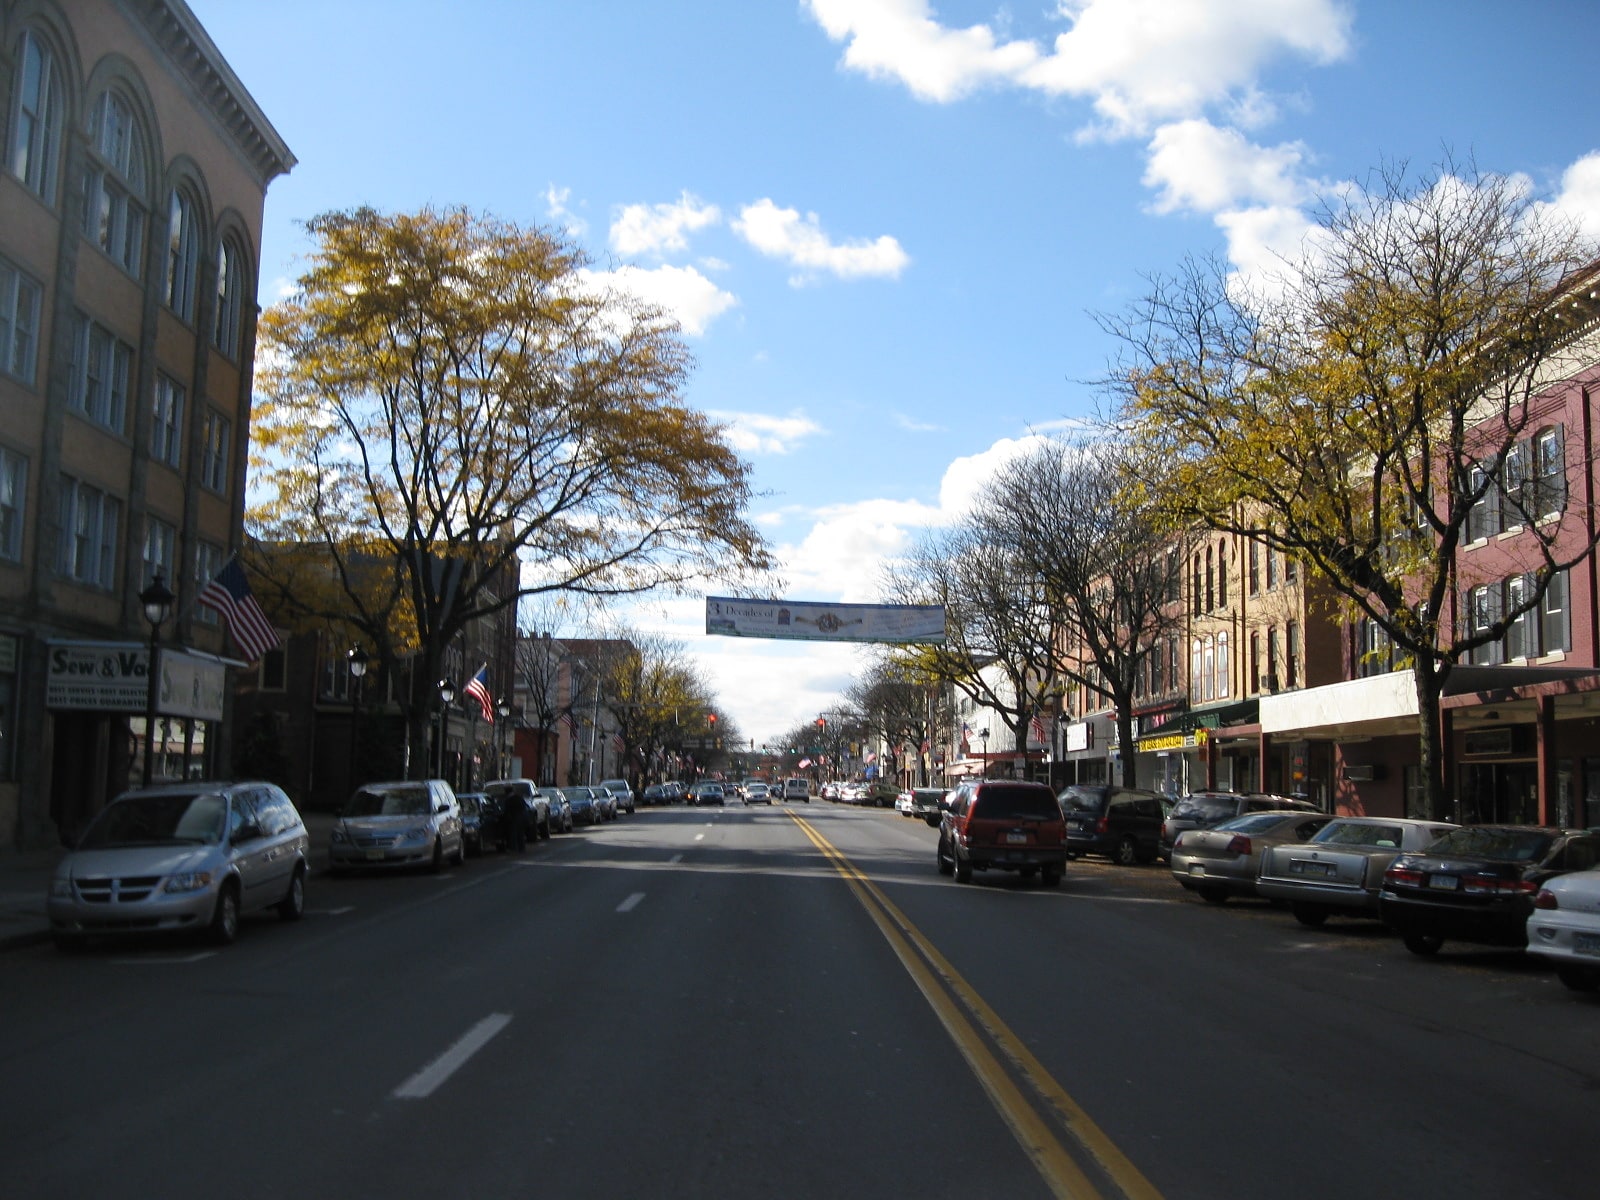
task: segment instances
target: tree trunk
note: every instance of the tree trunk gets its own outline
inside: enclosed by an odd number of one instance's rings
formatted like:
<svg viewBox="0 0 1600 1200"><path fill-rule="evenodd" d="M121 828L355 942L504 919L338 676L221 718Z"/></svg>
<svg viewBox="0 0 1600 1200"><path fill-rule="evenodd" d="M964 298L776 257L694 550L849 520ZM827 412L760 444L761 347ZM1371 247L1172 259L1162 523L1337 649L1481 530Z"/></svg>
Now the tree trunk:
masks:
<svg viewBox="0 0 1600 1200"><path fill-rule="evenodd" d="M1116 716L1118 735L1120 782L1123 787L1137 787L1137 759L1131 698L1122 698L1116 702Z"/></svg>
<svg viewBox="0 0 1600 1200"><path fill-rule="evenodd" d="M1422 812L1428 819L1459 821L1458 807L1447 790L1444 773L1445 759L1441 723L1441 693L1448 671L1441 672L1433 661L1419 656L1413 671L1418 705L1419 735L1419 771L1423 792Z"/></svg>

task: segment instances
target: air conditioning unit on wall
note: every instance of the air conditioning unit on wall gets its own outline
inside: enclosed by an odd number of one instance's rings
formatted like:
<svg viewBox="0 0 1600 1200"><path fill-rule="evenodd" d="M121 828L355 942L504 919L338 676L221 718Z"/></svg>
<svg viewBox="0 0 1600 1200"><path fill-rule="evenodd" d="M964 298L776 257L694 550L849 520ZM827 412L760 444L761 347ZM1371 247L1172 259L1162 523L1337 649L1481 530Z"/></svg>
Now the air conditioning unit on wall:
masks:
<svg viewBox="0 0 1600 1200"><path fill-rule="evenodd" d="M1384 767L1379 764L1344 764L1342 771L1343 778L1350 782L1370 782L1382 779L1384 775Z"/></svg>

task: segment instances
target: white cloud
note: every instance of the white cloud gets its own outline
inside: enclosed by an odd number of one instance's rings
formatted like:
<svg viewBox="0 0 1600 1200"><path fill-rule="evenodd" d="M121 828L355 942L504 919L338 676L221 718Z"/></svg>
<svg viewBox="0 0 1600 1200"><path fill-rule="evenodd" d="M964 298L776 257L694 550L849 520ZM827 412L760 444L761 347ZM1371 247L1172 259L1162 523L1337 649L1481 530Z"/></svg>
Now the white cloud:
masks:
<svg viewBox="0 0 1600 1200"><path fill-rule="evenodd" d="M692 267L661 266L651 269L625 266L609 272L587 272L583 278L595 288L615 287L628 292L671 313L678 321L685 332L693 336L703 336L713 320L739 303L735 296L723 290Z"/></svg>
<svg viewBox="0 0 1600 1200"><path fill-rule="evenodd" d="M911 260L894 237L884 235L872 240L861 240L835 245L821 228L819 218L814 213L803 216L796 210L780 208L770 199L763 199L743 208L732 226L737 234L763 255L785 261L808 272L825 272L840 278L881 277L897 278ZM803 282L803 276L790 282Z"/></svg>
<svg viewBox="0 0 1600 1200"><path fill-rule="evenodd" d="M919 433L934 433L947 431L945 426L919 421L904 413L897 412L891 415L898 427L910 432Z"/></svg>
<svg viewBox="0 0 1600 1200"><path fill-rule="evenodd" d="M1210 213L1252 205L1288 206L1305 200L1309 188L1298 173L1306 153L1300 142L1270 147L1256 146L1235 129L1219 127L1199 118L1164 125L1156 131L1151 141L1143 183L1159 192L1152 208L1161 214L1186 209Z"/></svg>
<svg viewBox="0 0 1600 1200"><path fill-rule="evenodd" d="M782 455L790 452L804 439L823 432L822 427L798 412L785 417L756 413L708 411L707 415L726 426L726 438L733 448L745 454L765 453Z"/></svg>
<svg viewBox="0 0 1600 1200"><path fill-rule="evenodd" d="M1057 0L1056 17L1070 26L1048 48L1033 40L1000 41L987 24L952 30L939 23L928 0L806 0L808 9L831 39L846 43L842 65L873 77L898 80L920 99L948 103L985 86L1005 84L1050 95L1084 98L1092 104L1104 132L1118 137L1143 132L1156 122L1196 115L1215 103L1262 115L1272 107L1256 91L1256 79L1265 64L1284 54L1295 54L1317 62L1333 62L1348 52L1351 14L1344 0L1111 0Z"/></svg>
<svg viewBox="0 0 1600 1200"><path fill-rule="evenodd" d="M940 487L940 509L951 520L969 511L975 498L1005 464L1032 451L1047 441L1043 436L1031 434L1017 439L1003 438L979 453L954 460L946 470Z"/></svg>
<svg viewBox="0 0 1600 1200"><path fill-rule="evenodd" d="M573 238L581 238L588 230L587 222L566 207L571 194L571 188L558 188L553 184L546 187L545 196L547 217L559 226Z"/></svg>
<svg viewBox="0 0 1600 1200"><path fill-rule="evenodd" d="M718 206L703 203L685 190L676 203L649 206L641 204L624 206L610 228L610 245L620 254L627 256L646 254L658 255L687 249L687 234L717 224L722 219Z"/></svg>
<svg viewBox="0 0 1600 1200"><path fill-rule="evenodd" d="M1229 261L1235 265L1234 281L1258 296L1268 297L1282 293L1286 272L1291 273L1313 248L1320 229L1301 209L1290 206L1263 206L1216 214L1215 221L1225 234Z"/></svg>
<svg viewBox="0 0 1600 1200"><path fill-rule="evenodd" d="M1586 237L1592 240L1600 239L1600 151L1589 153L1572 164L1563 173L1560 191L1548 207L1555 213L1574 222Z"/></svg>

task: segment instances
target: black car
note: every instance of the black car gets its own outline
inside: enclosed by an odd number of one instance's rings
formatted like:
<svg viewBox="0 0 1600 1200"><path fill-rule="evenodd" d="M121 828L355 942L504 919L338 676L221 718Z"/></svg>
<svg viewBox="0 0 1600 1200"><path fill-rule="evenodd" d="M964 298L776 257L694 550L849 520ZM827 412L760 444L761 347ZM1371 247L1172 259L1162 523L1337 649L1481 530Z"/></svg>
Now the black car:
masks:
<svg viewBox="0 0 1600 1200"><path fill-rule="evenodd" d="M1600 864L1600 835L1551 827L1519 825L1465 826L1446 833L1422 852L1400 855L1386 870L1379 899L1382 919L1418 955L1434 955L1447 939L1518 948L1526 946L1525 926L1540 886L1551 877Z"/></svg>
<svg viewBox="0 0 1600 1200"><path fill-rule="evenodd" d="M1065 821L1068 856L1074 858L1087 854L1106 856L1123 865L1152 862L1157 857L1167 807L1162 797L1151 791L1107 785L1073 785L1064 789L1057 797Z"/></svg>
<svg viewBox="0 0 1600 1200"><path fill-rule="evenodd" d="M484 805L487 798L483 793L462 792L456 794L461 810L462 836L467 854L480 855L484 853L485 845L494 843L499 822L498 808L492 807L493 819L485 821Z"/></svg>

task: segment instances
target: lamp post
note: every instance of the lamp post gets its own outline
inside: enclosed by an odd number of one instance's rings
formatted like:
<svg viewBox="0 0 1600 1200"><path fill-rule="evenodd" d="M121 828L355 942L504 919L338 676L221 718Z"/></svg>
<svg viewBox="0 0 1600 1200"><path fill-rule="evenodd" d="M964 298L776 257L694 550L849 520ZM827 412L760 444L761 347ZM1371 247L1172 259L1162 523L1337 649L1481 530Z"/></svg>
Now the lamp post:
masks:
<svg viewBox="0 0 1600 1200"><path fill-rule="evenodd" d="M987 752L987 743L990 736L989 728L985 727L979 730L979 735L982 745L982 754L983 760L982 777L986 779L989 766L989 762Z"/></svg>
<svg viewBox="0 0 1600 1200"><path fill-rule="evenodd" d="M508 774L508 763L505 742L505 729L509 724L509 720L512 714L512 706L509 701L502 699L499 703L496 710L501 722L501 726L497 749L497 773L499 778L506 778Z"/></svg>
<svg viewBox="0 0 1600 1200"><path fill-rule="evenodd" d="M456 695L455 685L449 679L441 678L437 684L437 689L440 705L436 760L437 764L437 778L444 779L445 769L445 748L446 724L449 706L454 702Z"/></svg>
<svg viewBox="0 0 1600 1200"><path fill-rule="evenodd" d="M357 645L347 652L348 669L352 680L352 699L351 712L348 791L354 793L358 767L358 746L363 678L369 663L369 658L363 647Z"/></svg>
<svg viewBox="0 0 1600 1200"><path fill-rule="evenodd" d="M164 584L162 574L159 568L154 574L151 582L138 596L145 618L150 626L149 654L147 667L146 722L146 736L145 753L142 768L142 784L147 787L151 784L155 746L155 727L158 692L158 652L160 627L170 615L176 598Z"/></svg>

